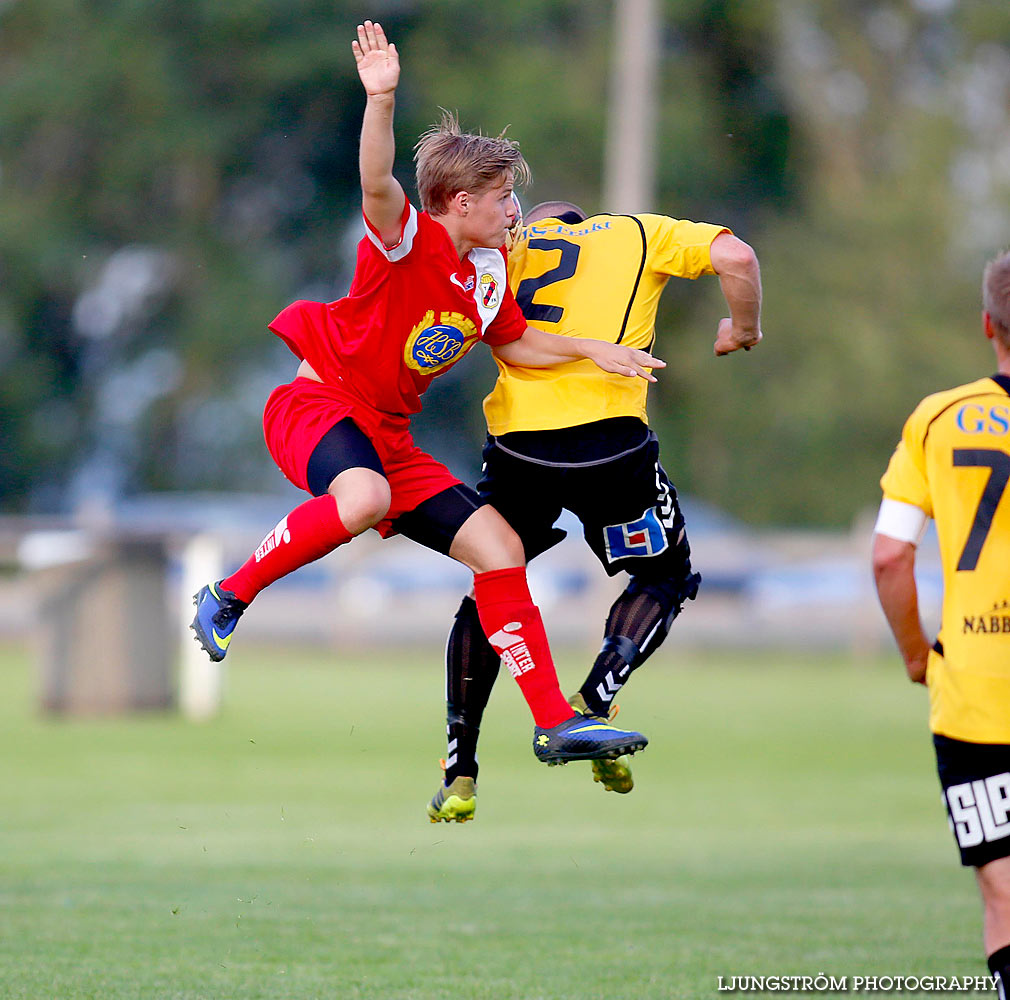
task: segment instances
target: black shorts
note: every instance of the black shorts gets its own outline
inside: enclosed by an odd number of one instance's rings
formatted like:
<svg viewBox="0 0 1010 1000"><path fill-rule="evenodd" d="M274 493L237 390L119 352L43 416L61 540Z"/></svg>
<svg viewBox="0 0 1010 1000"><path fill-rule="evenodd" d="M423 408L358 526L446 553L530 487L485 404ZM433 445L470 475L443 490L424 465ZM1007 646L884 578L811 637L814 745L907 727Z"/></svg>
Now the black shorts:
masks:
<svg viewBox="0 0 1010 1000"><path fill-rule="evenodd" d="M978 867L997 859L1010 856L1010 745L969 743L934 734L938 772L949 822L960 852L962 865Z"/></svg>
<svg viewBox="0 0 1010 1000"><path fill-rule="evenodd" d="M410 511L401 515L391 523L394 531L434 551L447 555L458 531L474 512L485 504L475 491L461 482L429 498Z"/></svg>
<svg viewBox="0 0 1010 1000"><path fill-rule="evenodd" d="M552 527L565 507L582 522L585 540L611 577L624 570L644 579L669 579L690 573L690 553L685 524L672 483L659 462L659 447L655 435L636 418L614 418L596 423L555 431L522 432L488 439L483 452L483 476L477 488L482 500L494 505L522 539L528 562L560 539Z"/></svg>

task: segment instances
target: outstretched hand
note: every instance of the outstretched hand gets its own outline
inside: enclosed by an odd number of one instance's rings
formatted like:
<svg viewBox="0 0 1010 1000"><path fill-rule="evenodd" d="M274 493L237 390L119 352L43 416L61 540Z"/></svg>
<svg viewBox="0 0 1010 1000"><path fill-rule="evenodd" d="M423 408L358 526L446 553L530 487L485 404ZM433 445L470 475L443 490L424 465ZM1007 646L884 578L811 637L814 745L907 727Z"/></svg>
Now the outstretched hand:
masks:
<svg viewBox="0 0 1010 1000"><path fill-rule="evenodd" d="M352 49L360 78L367 95L374 96L393 93L397 87L400 70L398 53L394 44L387 41L384 31L379 23L367 20L357 26L357 39L352 42Z"/></svg>
<svg viewBox="0 0 1010 1000"><path fill-rule="evenodd" d="M591 341L591 350L585 355L600 368L605 371L629 377L641 377L650 382L658 381L649 369L660 369L666 367L666 363L645 351L628 347L623 345Z"/></svg>

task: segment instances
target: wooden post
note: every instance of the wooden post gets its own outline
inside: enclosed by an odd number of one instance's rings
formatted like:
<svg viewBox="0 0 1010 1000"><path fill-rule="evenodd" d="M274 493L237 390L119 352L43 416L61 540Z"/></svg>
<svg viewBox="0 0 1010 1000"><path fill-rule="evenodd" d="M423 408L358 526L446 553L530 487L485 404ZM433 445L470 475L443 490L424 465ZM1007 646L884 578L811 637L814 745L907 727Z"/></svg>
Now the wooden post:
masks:
<svg viewBox="0 0 1010 1000"><path fill-rule="evenodd" d="M614 7L614 46L609 100L603 210L615 213L638 213L655 211L655 174L657 113L656 108L660 83L659 70L661 23L655 0L616 0Z"/></svg>

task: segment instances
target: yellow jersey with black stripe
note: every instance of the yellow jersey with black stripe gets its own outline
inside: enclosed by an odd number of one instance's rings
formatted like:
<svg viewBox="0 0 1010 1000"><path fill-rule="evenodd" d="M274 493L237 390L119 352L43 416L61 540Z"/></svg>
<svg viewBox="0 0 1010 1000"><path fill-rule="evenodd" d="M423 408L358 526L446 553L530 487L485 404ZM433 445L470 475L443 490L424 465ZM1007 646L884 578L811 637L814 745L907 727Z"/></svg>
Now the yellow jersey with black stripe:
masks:
<svg viewBox="0 0 1010 1000"><path fill-rule="evenodd" d="M881 483L885 497L916 506L935 519L943 569L944 592L941 633L928 662L927 679L930 695L930 725L934 733L969 742L1010 743L1010 467L1010 376L998 375L926 397L911 415Z"/></svg>
<svg viewBox="0 0 1010 1000"><path fill-rule="evenodd" d="M609 341L648 350L654 342L656 314L661 293L670 276L692 279L712 272L710 244L726 227L645 214L641 215L598 215L572 225L552 218L525 226L508 258L509 284L529 324L550 333ZM483 403L490 434L497 436L512 432L557 429L618 416L635 416L646 422L647 381L604 372L588 359L545 368L512 367L497 359L499 373L493 390Z"/></svg>

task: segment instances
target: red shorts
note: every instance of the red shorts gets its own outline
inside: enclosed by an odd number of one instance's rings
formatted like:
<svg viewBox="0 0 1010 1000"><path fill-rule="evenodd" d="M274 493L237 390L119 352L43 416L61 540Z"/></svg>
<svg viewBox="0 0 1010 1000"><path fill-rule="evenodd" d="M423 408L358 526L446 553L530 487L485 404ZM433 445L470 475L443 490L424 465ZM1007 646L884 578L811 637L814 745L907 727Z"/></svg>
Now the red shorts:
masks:
<svg viewBox="0 0 1010 1000"><path fill-rule="evenodd" d="M306 475L309 458L323 436L340 420L350 417L376 449L391 489L391 505L386 518L374 527L384 537L394 533L392 521L435 495L461 482L445 466L417 447L411 438L408 417L383 413L369 406L342 388L300 377L289 384L281 385L271 393L264 410L264 435L269 452L286 478L299 488L309 492Z"/></svg>

